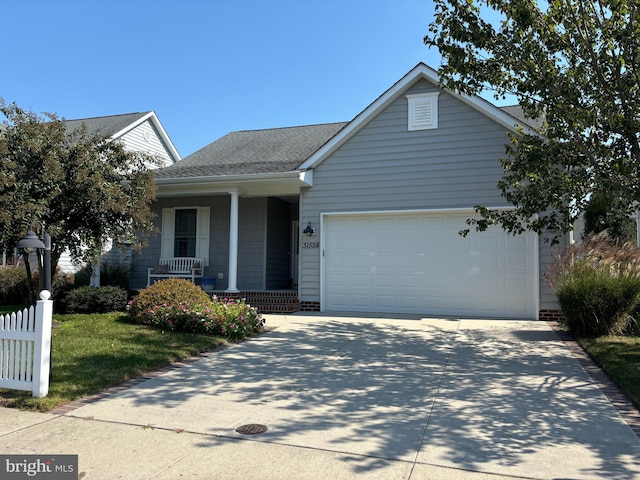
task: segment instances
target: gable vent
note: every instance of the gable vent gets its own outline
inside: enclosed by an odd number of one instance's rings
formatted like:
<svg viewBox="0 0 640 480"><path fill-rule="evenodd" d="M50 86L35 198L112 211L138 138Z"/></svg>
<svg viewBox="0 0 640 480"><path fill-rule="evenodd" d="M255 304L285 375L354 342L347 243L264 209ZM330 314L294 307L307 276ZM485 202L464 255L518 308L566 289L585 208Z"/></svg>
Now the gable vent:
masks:
<svg viewBox="0 0 640 480"><path fill-rule="evenodd" d="M438 128L438 98L439 92L410 95L407 96L408 102L408 131L418 130L433 129Z"/></svg>

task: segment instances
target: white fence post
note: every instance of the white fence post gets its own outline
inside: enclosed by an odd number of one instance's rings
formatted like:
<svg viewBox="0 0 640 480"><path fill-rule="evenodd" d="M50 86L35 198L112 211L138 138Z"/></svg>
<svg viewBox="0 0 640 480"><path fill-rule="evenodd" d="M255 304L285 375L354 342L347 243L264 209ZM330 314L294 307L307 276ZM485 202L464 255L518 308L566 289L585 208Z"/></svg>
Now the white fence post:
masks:
<svg viewBox="0 0 640 480"><path fill-rule="evenodd" d="M47 289L40 292L40 300L36 301L35 328L36 335L35 339L32 396L36 398L41 398L46 396L48 392L51 361L51 339L52 317L53 302L50 300L51 294Z"/></svg>

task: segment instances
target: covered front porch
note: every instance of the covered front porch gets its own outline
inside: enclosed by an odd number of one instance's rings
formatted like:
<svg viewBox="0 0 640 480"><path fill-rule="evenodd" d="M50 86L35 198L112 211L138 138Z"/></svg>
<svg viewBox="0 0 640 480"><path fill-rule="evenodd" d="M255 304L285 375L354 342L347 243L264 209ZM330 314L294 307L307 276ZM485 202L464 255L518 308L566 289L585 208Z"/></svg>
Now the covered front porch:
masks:
<svg viewBox="0 0 640 480"><path fill-rule="evenodd" d="M158 179L158 200L154 206L158 234L149 238L147 247L134 257L132 266L131 289L145 288L148 280L147 271L161 263L161 259L176 257L192 257L203 261L195 283L202 283L205 290L220 297L244 298L263 313L291 313L300 309L297 286L298 279L300 223L299 200L300 187L308 185L309 178L302 177L296 172L295 176L290 174L275 176L269 179L233 178L233 185L203 179L176 181L166 185Z"/></svg>

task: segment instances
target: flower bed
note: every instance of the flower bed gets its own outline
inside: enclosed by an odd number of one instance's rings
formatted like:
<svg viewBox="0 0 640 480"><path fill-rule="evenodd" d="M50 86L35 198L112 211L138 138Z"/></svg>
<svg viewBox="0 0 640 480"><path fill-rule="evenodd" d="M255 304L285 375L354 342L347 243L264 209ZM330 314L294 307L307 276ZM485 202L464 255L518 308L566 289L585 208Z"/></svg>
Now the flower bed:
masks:
<svg viewBox="0 0 640 480"><path fill-rule="evenodd" d="M261 329L264 325L264 320L255 308L246 303L244 299L240 300L213 297L213 301L197 286L185 280L179 279L167 279L152 285L140 293L130 304L130 315L135 322L153 326L164 330L181 331L222 337L230 339L239 339L247 336Z"/></svg>
<svg viewBox="0 0 640 480"><path fill-rule="evenodd" d="M183 303L172 305L165 304L153 307L142 315L142 323L163 329L172 330L182 330L189 333L196 333L233 339L243 338L259 330L264 326L264 319L260 316L255 308L247 304L243 300L225 299L220 300L214 297L213 303L207 304L193 303L195 304Z"/></svg>

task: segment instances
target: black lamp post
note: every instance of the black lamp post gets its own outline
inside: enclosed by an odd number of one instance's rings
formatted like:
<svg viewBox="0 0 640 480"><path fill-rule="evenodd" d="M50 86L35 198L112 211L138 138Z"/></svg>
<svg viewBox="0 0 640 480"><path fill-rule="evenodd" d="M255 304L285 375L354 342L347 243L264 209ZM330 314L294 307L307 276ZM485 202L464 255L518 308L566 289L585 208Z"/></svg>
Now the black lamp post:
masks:
<svg viewBox="0 0 640 480"><path fill-rule="evenodd" d="M35 305L36 297L31 281L31 274L29 260L29 255L38 250L43 250L43 262L42 269L44 290L51 292L52 275L51 274L51 238L49 234L45 232L43 226L42 231L42 240L37 237L33 229L29 230L24 238L17 242L16 248L23 250L25 259L25 266L28 278L29 288L32 297L32 301ZM52 356L53 348L51 339L49 355L50 359L49 381L52 382L53 359Z"/></svg>
<svg viewBox="0 0 640 480"><path fill-rule="evenodd" d="M25 265L29 279L30 287L30 291L32 291L29 258L29 254L39 250L43 250L43 289L51 292L51 283L52 279L51 270L51 236L43 230L42 233L42 239L38 238L33 230L29 230L24 238L17 242L17 248L23 250L25 258ZM32 293L32 297L34 297L33 292Z"/></svg>

